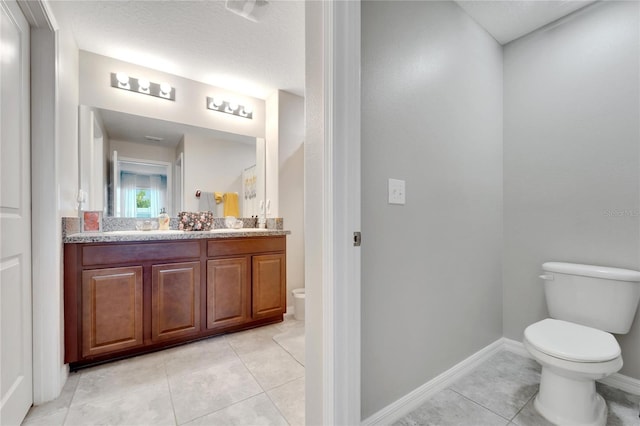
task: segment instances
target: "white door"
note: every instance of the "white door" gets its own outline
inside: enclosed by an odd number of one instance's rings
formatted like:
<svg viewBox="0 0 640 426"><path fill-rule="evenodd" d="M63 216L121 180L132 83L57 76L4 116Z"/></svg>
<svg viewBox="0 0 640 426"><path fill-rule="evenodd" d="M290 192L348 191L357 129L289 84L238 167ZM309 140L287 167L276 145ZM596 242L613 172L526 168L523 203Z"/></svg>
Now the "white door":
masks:
<svg viewBox="0 0 640 426"><path fill-rule="evenodd" d="M0 425L20 424L32 403L32 394L31 265L30 118L29 89L29 27L15 0L0 0L0 89L0 275Z"/></svg>

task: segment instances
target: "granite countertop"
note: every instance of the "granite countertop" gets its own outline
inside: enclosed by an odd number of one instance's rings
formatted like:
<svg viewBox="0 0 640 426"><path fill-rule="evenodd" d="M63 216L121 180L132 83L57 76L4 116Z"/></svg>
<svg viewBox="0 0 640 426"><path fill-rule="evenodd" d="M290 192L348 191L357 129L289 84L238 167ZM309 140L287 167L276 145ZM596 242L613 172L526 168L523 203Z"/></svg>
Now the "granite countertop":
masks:
<svg viewBox="0 0 640 426"><path fill-rule="evenodd" d="M85 243L108 242L136 242L170 240L204 239L221 238L256 237L289 235L291 231L279 229L240 228L242 229L215 229L211 231L180 231L176 230L162 231L157 230L149 231L120 231L74 233L65 236L63 242L66 243Z"/></svg>

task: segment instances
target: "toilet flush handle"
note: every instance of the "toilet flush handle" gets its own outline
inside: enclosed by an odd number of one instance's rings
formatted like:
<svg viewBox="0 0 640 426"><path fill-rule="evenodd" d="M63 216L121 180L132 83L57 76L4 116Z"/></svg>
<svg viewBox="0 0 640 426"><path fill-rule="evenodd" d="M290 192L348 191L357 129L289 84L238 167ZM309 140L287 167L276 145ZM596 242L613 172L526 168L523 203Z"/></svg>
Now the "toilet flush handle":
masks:
<svg viewBox="0 0 640 426"><path fill-rule="evenodd" d="M543 274L538 277L546 281L550 281L554 280L554 276L551 274Z"/></svg>

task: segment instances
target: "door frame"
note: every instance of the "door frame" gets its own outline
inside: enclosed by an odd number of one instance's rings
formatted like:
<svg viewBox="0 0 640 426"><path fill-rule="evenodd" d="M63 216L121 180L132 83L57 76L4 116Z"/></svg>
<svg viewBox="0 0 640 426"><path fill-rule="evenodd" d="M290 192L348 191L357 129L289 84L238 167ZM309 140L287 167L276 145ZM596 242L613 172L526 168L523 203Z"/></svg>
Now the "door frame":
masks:
<svg viewBox="0 0 640 426"><path fill-rule="evenodd" d="M319 400L307 401L307 409L321 409L320 424L360 424L360 251L352 243L352 233L360 229L360 0L315 2L321 9L318 37L323 45L321 62L322 77L319 103L323 113L319 119L321 123L320 158L312 158L305 153L305 171L309 164L321 172L314 177L321 189L316 200L305 197L305 231L319 236L321 243L321 280L318 299L322 305L318 325L307 324L318 332L308 333L308 340L313 340L322 347L321 373L306 384L322 390ZM57 25L47 4L41 0L18 0L33 30L39 33L32 43L41 53L49 49L53 56L32 57L32 69L36 70L43 91L38 92L38 119L33 116L32 155L39 156L32 171L33 210L47 213L33 218L33 230L39 237L34 243L34 271L40 271L34 278L34 404L57 398L68 375L68 369L63 360L61 239L57 155L60 145L57 129ZM308 215L311 209L319 208L320 223L310 223ZM308 293L311 306L314 291ZM308 134L306 140L312 145L311 138ZM52 300L61 302L53 306Z"/></svg>
<svg viewBox="0 0 640 426"><path fill-rule="evenodd" d="M305 279L307 290L307 353L306 358L307 424L357 425L361 423L360 358L360 248L353 245L353 233L360 229L360 1L331 0L320 2L307 2L306 23L307 69L305 163L305 257ZM316 75L318 66L322 68L321 76Z"/></svg>
<svg viewBox="0 0 640 426"><path fill-rule="evenodd" d="M31 69L32 119L31 123L32 185L32 269L33 363L33 401L35 405L54 399L59 395L68 375L68 366L64 364L62 284L62 237L59 199L58 170L59 166L58 105L57 81L58 71L57 57L58 43L56 32L58 28L47 3L40 0L17 0L31 27Z"/></svg>

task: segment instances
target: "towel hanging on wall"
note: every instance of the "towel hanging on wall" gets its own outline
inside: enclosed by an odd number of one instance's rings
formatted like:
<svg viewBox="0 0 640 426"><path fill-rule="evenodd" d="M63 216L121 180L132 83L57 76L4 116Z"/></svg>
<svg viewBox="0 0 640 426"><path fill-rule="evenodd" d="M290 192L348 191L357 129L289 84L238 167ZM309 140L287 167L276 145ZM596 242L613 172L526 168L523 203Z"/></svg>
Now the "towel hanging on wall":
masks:
<svg viewBox="0 0 640 426"><path fill-rule="evenodd" d="M216 203L213 192L204 192L202 191L199 198L198 209L200 211L208 211L215 212Z"/></svg>
<svg viewBox="0 0 640 426"><path fill-rule="evenodd" d="M224 204L224 216L230 216L239 217L239 209L238 194L234 192L229 192L224 194L223 198Z"/></svg>

